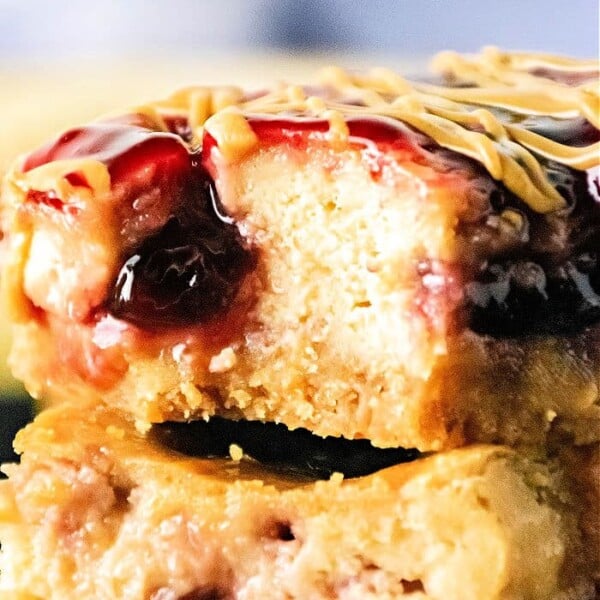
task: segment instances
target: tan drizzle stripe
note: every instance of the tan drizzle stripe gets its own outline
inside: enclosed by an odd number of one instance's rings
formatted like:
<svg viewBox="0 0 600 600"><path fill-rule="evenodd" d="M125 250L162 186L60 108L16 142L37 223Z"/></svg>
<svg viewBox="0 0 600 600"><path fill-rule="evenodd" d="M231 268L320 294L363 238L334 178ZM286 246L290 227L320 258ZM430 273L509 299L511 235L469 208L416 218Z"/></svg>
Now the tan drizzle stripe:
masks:
<svg viewBox="0 0 600 600"><path fill-rule="evenodd" d="M574 73L588 73L597 74L600 68L598 60L592 59L587 60L544 53L520 52L504 52L493 46L483 47L480 54L471 57L448 51L438 53L433 60L434 68L439 69L449 68L454 72L468 64L475 62L480 68L491 68L497 71L528 72L538 69L544 69Z"/></svg>
<svg viewBox="0 0 600 600"><path fill-rule="evenodd" d="M506 125L506 128L512 138L522 145L549 159L556 161L578 170L587 170L599 165L600 147L600 141L591 145L582 147L570 147L557 143L531 131L511 125Z"/></svg>
<svg viewBox="0 0 600 600"><path fill-rule="evenodd" d="M467 82L475 87L458 87L410 82L391 70L381 68L357 75L336 67L328 67L321 72L322 89L317 97L307 95L302 87L282 84L258 97L246 97L238 87L189 87L149 106L161 113L187 114L196 140L200 138L205 125L226 145L227 160L238 160L257 143L242 117L251 114L270 114L299 113L330 120L329 137L334 144L344 143L349 133L343 119L349 115L382 116L405 122L433 138L440 145L479 161L495 179L500 180L534 210L543 213L559 210L567 204L548 180L536 156L543 156L578 170L586 170L600 164L600 147L598 143L585 147L570 147L529 131L518 124L519 116L547 116L559 119L582 117L600 129L600 63L544 54L508 53L486 47L479 55L472 56L446 52L434 57L433 66L452 80ZM537 70L560 71L584 76L582 85L567 85L531 72ZM515 114L509 123L487 108L505 109Z"/></svg>
<svg viewBox="0 0 600 600"><path fill-rule="evenodd" d="M474 104L507 109L514 112L531 115L545 115L560 118L572 118L582 114L588 110L588 106L593 99L579 90L571 88L549 88L541 87L526 89L518 89L497 86L486 88L447 88L436 86L420 84L415 86L418 90L433 96L438 96L464 104ZM594 115L594 125L598 125L598 115Z"/></svg>

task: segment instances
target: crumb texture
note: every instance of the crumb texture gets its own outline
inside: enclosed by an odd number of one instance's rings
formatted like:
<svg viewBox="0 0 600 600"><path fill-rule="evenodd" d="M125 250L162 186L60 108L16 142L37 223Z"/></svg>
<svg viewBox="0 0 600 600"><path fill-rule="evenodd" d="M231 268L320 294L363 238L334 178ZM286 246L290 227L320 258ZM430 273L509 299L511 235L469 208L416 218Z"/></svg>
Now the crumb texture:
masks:
<svg viewBox="0 0 600 600"><path fill-rule="evenodd" d="M399 465L357 480L303 481L272 474L247 461L189 459L168 452L143 437L119 414L102 409L89 409L77 442L71 438L68 424L83 417L81 408L59 408L45 413L18 438L18 448L25 449L22 465L7 468L10 478L1 488L0 533L3 542L0 589L46 599L83 599L296 598L416 598L436 600L593 600L593 577L579 527L579 514L562 469L519 456L509 449L485 446L447 452L406 465Z"/></svg>

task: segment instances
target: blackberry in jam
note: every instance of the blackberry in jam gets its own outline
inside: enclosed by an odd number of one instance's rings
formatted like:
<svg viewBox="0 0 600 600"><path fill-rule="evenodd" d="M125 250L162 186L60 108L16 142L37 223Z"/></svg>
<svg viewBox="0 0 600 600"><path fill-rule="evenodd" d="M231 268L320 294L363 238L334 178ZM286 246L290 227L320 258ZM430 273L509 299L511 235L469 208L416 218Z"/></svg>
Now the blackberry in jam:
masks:
<svg viewBox="0 0 600 600"><path fill-rule="evenodd" d="M110 312L116 316L142 326L173 326L205 322L229 307L237 292L244 276L254 263L253 256L246 248L236 227L221 216L214 184L204 169L195 165L181 193L183 197L179 209L156 234L148 238L125 260L117 278L109 306Z"/></svg>
<svg viewBox="0 0 600 600"><path fill-rule="evenodd" d="M519 244L495 244L501 251L483 250L480 270L465 284L463 314L467 315L468 326L476 332L497 337L515 337L529 334L552 335L573 335L590 325L600 320L600 262L597 257L600 246L600 204L593 186L594 173L577 171L549 160L539 159L548 178L566 200L567 208L549 215L536 213L499 184L492 193L491 204L493 211L500 212L507 209L519 213L524 220L526 234ZM475 232L482 238L483 225Z"/></svg>

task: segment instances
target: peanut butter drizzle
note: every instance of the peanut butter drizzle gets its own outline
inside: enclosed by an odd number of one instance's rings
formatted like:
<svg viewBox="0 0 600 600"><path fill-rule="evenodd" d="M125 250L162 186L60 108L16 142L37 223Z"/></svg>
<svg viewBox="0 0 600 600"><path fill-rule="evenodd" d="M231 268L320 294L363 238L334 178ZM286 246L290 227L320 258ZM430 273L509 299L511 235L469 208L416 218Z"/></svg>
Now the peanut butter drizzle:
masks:
<svg viewBox="0 0 600 600"><path fill-rule="evenodd" d="M323 68L319 78L325 86L323 96L309 96L302 87L282 84L264 95L248 99L240 89L233 87L192 87L181 90L166 99L135 110L153 115L160 127L165 128L160 114L182 113L187 115L193 132L199 141L204 129L214 137L225 160L235 161L257 146L258 140L244 116L254 114L299 113L329 120L330 128L327 135L333 144L345 143L349 137L346 116L378 116L406 123L432 138L441 146L469 157L481 163L494 179L501 181L535 211L545 213L566 208L566 201L549 181L536 155L561 163L577 170L585 170L600 165L600 142L583 147L567 146L528 130L517 121L531 115L567 119L583 117L595 127L600 129L600 63L541 54L502 52L495 48L485 48L479 55L469 56L448 52L438 54L433 61L433 68L449 79L466 83L473 87L456 87L409 81L390 70L378 68L364 74L353 74L336 67ZM544 75L544 71L575 74L584 82L578 85L560 83ZM510 111L512 122L508 122L494 114L493 109Z"/></svg>

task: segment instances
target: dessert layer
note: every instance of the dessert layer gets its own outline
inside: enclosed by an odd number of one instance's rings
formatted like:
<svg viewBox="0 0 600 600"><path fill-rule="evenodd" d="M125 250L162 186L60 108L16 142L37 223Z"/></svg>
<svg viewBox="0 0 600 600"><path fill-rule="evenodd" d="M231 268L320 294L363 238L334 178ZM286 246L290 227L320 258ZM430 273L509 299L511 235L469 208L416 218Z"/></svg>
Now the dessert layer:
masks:
<svg viewBox="0 0 600 600"><path fill-rule="evenodd" d="M5 467L10 479L1 484L0 537L2 544L0 590L46 599L253 598L414 598L442 600L538 600L568 598L583 600L594 599L593 529L583 523L589 507L597 506L591 457L577 450L568 468L522 456L504 448L481 446L444 453L349 481L336 476L320 483L271 471L246 458L237 461L186 458L139 434L129 419L107 408L69 405L48 410L18 436L16 445L23 458L20 466ZM577 481L586 498L567 472L577 469ZM78 437L73 437L73 423L78 423Z"/></svg>
<svg viewBox="0 0 600 600"><path fill-rule="evenodd" d="M329 70L324 88L286 87L250 95L234 89L189 88L166 100L68 132L17 162L4 183L2 220L7 250L3 282L16 326L12 366L36 396L89 394L133 413L144 424L219 416L279 422L319 434L371 440L377 446L434 450L474 442L541 444L553 428L569 432L579 444L600 440L600 260L599 145L593 83L598 74L591 64L487 52L475 59L446 55L439 59L448 85L412 84L387 71L361 77ZM577 74L565 82L555 72Z"/></svg>

